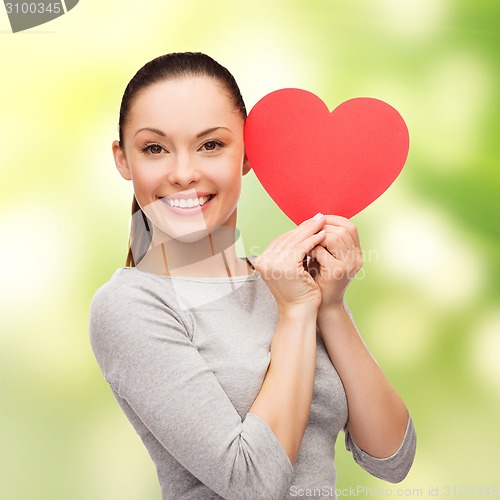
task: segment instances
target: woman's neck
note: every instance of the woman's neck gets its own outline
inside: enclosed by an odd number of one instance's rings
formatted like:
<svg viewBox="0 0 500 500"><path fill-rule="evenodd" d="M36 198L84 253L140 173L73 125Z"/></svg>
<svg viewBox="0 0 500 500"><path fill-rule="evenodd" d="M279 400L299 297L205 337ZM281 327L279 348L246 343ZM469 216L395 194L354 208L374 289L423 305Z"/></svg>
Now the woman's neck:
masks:
<svg viewBox="0 0 500 500"><path fill-rule="evenodd" d="M137 264L136 268L149 272L162 275L201 277L231 277L251 274L253 271L250 264L238 257L235 248L236 228L221 226L214 231L196 241L186 242L170 238L163 233L160 238L157 233L150 248L142 260Z"/></svg>

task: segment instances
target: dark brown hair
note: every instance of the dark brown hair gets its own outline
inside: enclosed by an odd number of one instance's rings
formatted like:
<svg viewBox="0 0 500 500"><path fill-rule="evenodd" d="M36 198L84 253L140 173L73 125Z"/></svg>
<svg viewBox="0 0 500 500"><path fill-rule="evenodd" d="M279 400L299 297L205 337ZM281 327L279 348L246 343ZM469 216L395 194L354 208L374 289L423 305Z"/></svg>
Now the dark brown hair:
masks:
<svg viewBox="0 0 500 500"><path fill-rule="evenodd" d="M141 91L150 86L161 81L181 78L189 76L207 76L217 81L226 92L233 103L235 109L245 121L247 115L246 108L238 86L232 74L224 67L207 55L197 52L180 52L162 55L146 63L134 76L127 85L121 102L119 122L119 136L120 146L123 147L123 133L130 116L130 111L135 99ZM146 253L151 240L151 226L148 219L140 207L134 195L132 203L132 219L128 253L125 266L134 266ZM145 230L140 228L144 224Z"/></svg>

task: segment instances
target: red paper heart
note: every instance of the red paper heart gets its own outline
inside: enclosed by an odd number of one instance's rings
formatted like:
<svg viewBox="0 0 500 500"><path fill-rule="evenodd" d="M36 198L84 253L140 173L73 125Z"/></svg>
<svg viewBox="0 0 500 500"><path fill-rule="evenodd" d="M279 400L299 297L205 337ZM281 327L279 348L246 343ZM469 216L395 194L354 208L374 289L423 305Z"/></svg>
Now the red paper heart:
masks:
<svg viewBox="0 0 500 500"><path fill-rule="evenodd" d="M297 224L319 212L339 215L349 218L355 215L379 197L394 181L404 166L408 154L409 142L408 129L401 115L391 106L381 100L370 98L356 98L345 101L330 113L323 101L311 92L289 88L272 92L261 99L252 109L246 121L244 134L247 156L256 175L267 192L287 216Z"/></svg>

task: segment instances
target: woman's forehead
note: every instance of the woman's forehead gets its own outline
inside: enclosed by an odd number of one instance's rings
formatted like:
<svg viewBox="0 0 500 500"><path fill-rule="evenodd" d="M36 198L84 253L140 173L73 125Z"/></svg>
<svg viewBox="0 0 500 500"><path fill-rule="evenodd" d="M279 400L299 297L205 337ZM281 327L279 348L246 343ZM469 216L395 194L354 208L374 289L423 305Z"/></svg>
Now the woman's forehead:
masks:
<svg viewBox="0 0 500 500"><path fill-rule="evenodd" d="M235 110L234 105L224 88L216 80L206 77L188 77L172 80L168 80L156 83L146 88L138 94L132 105L127 126L127 133L134 137L141 128L154 128L160 130L173 139L176 137L185 138L196 136L200 131L216 127L224 127L237 136L242 134L244 122L240 114Z"/></svg>
<svg viewBox="0 0 500 500"><path fill-rule="evenodd" d="M222 112L226 111L231 112L233 107L231 100L220 84L215 80L211 78L197 76L199 77L187 77L180 79L162 81L149 86L139 93L135 101L135 106L138 110L153 111L159 108L165 111L181 111L190 108L204 110L204 109Z"/></svg>

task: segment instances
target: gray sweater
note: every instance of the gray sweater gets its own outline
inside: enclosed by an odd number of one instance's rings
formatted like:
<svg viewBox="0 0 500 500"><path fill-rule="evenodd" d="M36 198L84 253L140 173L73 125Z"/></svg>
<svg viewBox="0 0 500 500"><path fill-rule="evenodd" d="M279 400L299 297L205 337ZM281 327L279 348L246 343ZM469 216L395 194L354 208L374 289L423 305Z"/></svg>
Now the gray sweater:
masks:
<svg viewBox="0 0 500 500"><path fill-rule="evenodd" d="M329 357L318 329L316 333L317 343L316 373L310 415L297 460L294 466L270 427L258 416L248 412L260 389L270 361L270 347L278 319L276 301L258 272L248 276L213 278L162 276L131 268L120 268L94 295L90 309L90 342L99 366L117 401L142 440L155 464L163 498L172 500L203 499L265 500L294 498L301 495L335 498L336 471L334 465L335 443L340 430L344 431L346 448L351 451L355 461L368 472L387 481L398 482L404 479L412 464L416 446L415 430L410 417L402 446L393 456L383 459L373 457L358 448L347 431L348 409L343 385ZM246 258L252 263L255 256Z"/></svg>

